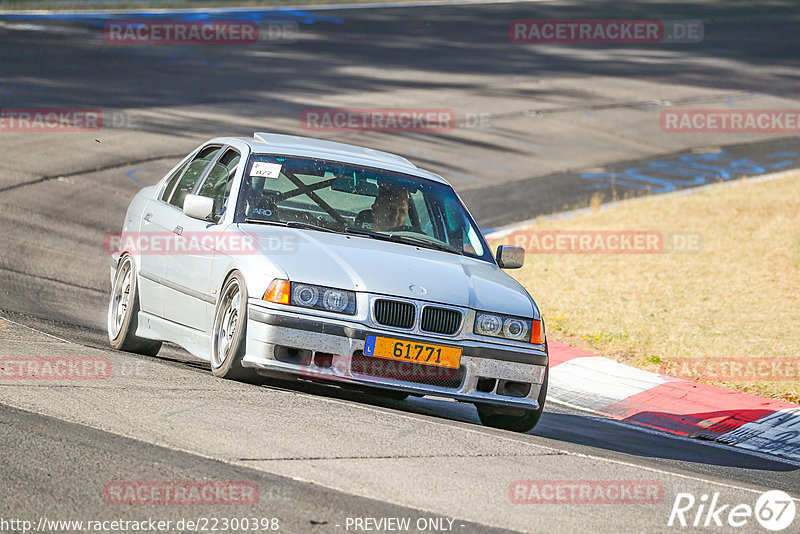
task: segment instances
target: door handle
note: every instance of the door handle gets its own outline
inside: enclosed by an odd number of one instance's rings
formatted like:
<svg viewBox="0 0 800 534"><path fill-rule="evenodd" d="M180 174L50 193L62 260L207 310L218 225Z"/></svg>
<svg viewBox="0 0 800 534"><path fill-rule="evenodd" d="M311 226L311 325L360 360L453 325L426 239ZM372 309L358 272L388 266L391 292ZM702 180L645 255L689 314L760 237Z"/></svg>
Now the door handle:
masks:
<svg viewBox="0 0 800 534"><path fill-rule="evenodd" d="M173 231L174 233L178 235L182 235L183 229L181 226L176 226Z"/></svg>
<svg viewBox="0 0 800 534"><path fill-rule="evenodd" d="M152 217L153 217L152 213L147 213L144 217L144 221L148 222L148 223L152 221Z"/></svg>

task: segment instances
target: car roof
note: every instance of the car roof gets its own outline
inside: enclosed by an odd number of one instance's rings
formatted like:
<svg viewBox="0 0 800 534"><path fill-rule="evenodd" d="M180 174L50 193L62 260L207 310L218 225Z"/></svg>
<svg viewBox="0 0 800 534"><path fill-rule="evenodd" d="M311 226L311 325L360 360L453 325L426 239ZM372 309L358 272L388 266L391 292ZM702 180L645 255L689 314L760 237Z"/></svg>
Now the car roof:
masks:
<svg viewBox="0 0 800 534"><path fill-rule="evenodd" d="M412 175L447 184L447 180L436 174L419 168L404 157L391 153L354 145L300 136L262 132L255 132L253 138L233 138L249 145L254 154L275 154L319 158L380 168ZM226 137L218 140L224 142Z"/></svg>

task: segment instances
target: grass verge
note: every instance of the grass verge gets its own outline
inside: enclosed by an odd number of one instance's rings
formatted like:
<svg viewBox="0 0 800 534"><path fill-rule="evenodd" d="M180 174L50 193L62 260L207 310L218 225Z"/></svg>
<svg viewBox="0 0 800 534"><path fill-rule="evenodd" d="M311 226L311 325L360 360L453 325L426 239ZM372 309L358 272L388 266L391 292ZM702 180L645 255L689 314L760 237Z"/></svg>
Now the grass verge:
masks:
<svg viewBox="0 0 800 534"><path fill-rule="evenodd" d="M509 271L528 289L542 309L549 338L640 368L764 396L800 403L800 186L800 173L779 179L759 182L739 182L689 195L658 196L601 209L566 220L541 220L517 234L497 240L491 244L520 242L518 235L528 236L526 264L520 271ZM561 253L537 253L531 249L530 231L543 232L552 230L589 232L614 230L678 232L670 235L700 235L703 244L698 251L633 254Z"/></svg>

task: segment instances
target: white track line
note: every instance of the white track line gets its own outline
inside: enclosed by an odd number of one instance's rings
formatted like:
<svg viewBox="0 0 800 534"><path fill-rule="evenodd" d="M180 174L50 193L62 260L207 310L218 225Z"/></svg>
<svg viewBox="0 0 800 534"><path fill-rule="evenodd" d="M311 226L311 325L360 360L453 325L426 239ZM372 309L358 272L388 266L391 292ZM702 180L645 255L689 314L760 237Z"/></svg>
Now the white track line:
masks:
<svg viewBox="0 0 800 534"><path fill-rule="evenodd" d="M0 315L0 320L22 327L35 332L52 338L68 344L75 344L72 342L67 340L47 333L25 325L6 318L1 316Z"/></svg>
<svg viewBox="0 0 800 534"><path fill-rule="evenodd" d="M632 468L693 481L710 484L730 489L743 491L755 494L760 494L764 491L696 476L687 475L666 470L599 456L571 451L534 443L513 437L501 435L494 433L495 438L563 455L589 459ZM360 404L292 390L281 390L292 395L305 396L319 401L342 405L383 415L391 415L416 422L420 421L419 414L412 415L385 408L377 408ZM143 440L140 436L136 436L129 433L105 430L105 431L133 439L137 441L150 443L158 446L181 451L198 456L216 460L235 465L249 465L254 469L268 472L272 471L255 467L250 464L227 458L221 458L183 447L166 444L153 440ZM423 415L428 423L452 429L452 424L434 419L430 416ZM467 426L459 426L461 430L485 436L486 430L483 426L478 429ZM73 343L10 320L2 318L11 323L68 343ZM653 431L631 425L631 429L646 432L650 431L659 435L674 438L681 437ZM730 448L738 452L755 456L761 454L754 451ZM797 465L782 458L768 456L767 458L774 461L784 461L792 465ZM692 444L707 446L712 443L695 440L691 440ZM721 448L728 448L728 445L714 444ZM298 480L306 481L302 478L289 477ZM318 481L309 480L308 481L319 485ZM98 427L86 424L94 429ZM799 503L800 499L792 498ZM620 425L618 421L612 422Z"/></svg>
<svg viewBox="0 0 800 534"><path fill-rule="evenodd" d="M662 469L644 466L629 462L561 449L550 446L533 443L509 436L495 435L494 437L515 443L546 450L563 455L585 458L644 470L665 475L711 484L731 489L739 490L757 494L763 493L763 491L700 477L676 473ZM747 454L774 461L784 462L790 465L800 465L788 460L769 455L757 456L764 453L757 453L720 444L715 444L719 448ZM357 408L385 415L391 413L395 416L419 422L419 417L404 413L390 412L385 409L356 404ZM681 438L666 433L653 431L636 426L624 425L631 429L673 438ZM322 401L353 407L352 402L322 397ZM430 418L435 416L426 416L429 423L446 427L453 428L451 424ZM461 427L461 430L486 435L486 427L478 427L484 430L475 429L468 427ZM694 444L708 446L712 442L708 442L686 438L686 440ZM320 399L320 397L309 393L291 391L291 393ZM607 421L611 421L616 424L623 424L617 421L598 418ZM799 502L798 498L792 498ZM462 423L462 421L453 421Z"/></svg>

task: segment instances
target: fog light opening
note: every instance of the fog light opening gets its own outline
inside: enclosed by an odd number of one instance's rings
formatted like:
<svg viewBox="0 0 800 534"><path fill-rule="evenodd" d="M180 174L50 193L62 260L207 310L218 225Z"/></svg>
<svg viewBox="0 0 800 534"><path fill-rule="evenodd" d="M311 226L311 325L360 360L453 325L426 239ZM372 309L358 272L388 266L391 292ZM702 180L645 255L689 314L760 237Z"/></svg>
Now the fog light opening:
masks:
<svg viewBox="0 0 800 534"><path fill-rule="evenodd" d="M531 384L529 383L510 381L500 381L497 388L497 394L499 395L518 398L522 398L527 397L531 390Z"/></svg>
<svg viewBox="0 0 800 534"><path fill-rule="evenodd" d="M489 393L493 392L497 383L497 379L489 378L479 377L477 383L476 390L480 392Z"/></svg>
<svg viewBox="0 0 800 534"><path fill-rule="evenodd" d="M274 353L275 359L282 362L296 365L309 366L312 362L312 352L308 350L291 347L276 345Z"/></svg>
<svg viewBox="0 0 800 534"><path fill-rule="evenodd" d="M321 352L316 352L314 356L314 362L315 366L322 368L328 368L332 367L333 357L334 359L334 354Z"/></svg>

